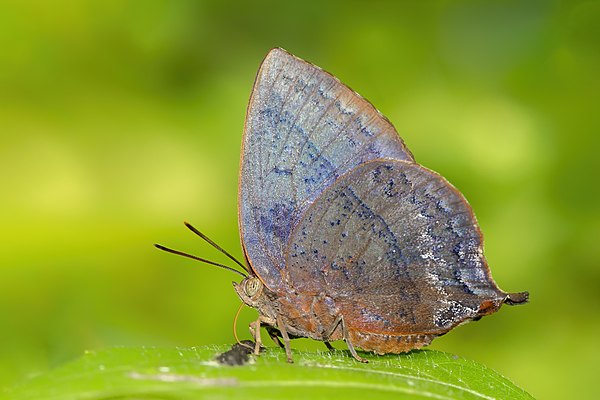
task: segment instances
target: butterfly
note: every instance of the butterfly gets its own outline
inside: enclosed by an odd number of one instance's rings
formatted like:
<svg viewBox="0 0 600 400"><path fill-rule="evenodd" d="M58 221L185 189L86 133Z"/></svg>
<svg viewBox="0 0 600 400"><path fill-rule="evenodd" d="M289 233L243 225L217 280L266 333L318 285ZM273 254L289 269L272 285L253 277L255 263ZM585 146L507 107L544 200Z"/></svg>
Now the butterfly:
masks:
<svg viewBox="0 0 600 400"><path fill-rule="evenodd" d="M237 262L245 271L243 280L233 286L243 303L258 310L259 318L251 324L257 355L261 345L260 328L265 327L270 336L285 350L288 362L292 362L290 339L304 337L322 341L331 349L331 341L344 340L355 360L367 362L357 354L356 348L381 354L405 352L428 345L435 338L466 322L494 313L504 304L514 305L528 302L528 292L509 293L502 291L494 281L483 253L483 239L473 211L464 196L442 176L418 164L390 122L370 103L329 73L279 48L270 51L260 66L248 105L242 144L238 197L238 219L245 264ZM233 259L230 255L190 225L195 232Z"/></svg>

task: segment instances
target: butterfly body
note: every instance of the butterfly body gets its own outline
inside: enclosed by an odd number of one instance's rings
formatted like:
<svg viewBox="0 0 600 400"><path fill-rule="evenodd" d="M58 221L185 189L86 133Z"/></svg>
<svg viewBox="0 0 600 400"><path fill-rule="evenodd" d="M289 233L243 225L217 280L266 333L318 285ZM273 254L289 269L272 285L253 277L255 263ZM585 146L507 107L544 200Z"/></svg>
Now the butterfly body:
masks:
<svg viewBox="0 0 600 400"><path fill-rule="evenodd" d="M242 150L239 190L239 218L241 237L249 274L235 289L244 303L258 310L260 317L252 326L258 352L260 344L260 327L265 326L270 335L284 347L291 362L289 338L306 337L327 342L344 339L354 357L362 361L354 347L381 354L403 352L429 344L432 339L465 322L496 312L503 303L514 304L526 302L527 293L505 293L494 283L483 253L483 239L471 208L460 192L441 176L417 164L391 123L368 102L328 73L280 49L273 49L263 61L255 82L247 113Z"/></svg>

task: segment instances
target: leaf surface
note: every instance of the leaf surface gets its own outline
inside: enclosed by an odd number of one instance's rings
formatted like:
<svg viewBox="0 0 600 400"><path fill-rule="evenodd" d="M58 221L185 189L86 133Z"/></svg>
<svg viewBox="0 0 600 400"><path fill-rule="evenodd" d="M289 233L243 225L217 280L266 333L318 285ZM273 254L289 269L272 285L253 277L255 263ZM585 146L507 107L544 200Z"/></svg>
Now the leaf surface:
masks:
<svg viewBox="0 0 600 400"><path fill-rule="evenodd" d="M413 351L407 354L382 356L361 354L371 362L364 364L355 361L346 351L326 352L306 352L294 351L294 364L287 364L283 350L272 348L266 350L258 357L251 356L250 362L242 366L226 366L214 361L217 355L229 349L226 345L194 348L113 348L88 352L80 358L16 386L3 394L4 398L18 400L142 399L195 399L199 398L244 399L364 399L368 398L413 399L533 399L529 394L498 373L480 364L451 354L429 350Z"/></svg>

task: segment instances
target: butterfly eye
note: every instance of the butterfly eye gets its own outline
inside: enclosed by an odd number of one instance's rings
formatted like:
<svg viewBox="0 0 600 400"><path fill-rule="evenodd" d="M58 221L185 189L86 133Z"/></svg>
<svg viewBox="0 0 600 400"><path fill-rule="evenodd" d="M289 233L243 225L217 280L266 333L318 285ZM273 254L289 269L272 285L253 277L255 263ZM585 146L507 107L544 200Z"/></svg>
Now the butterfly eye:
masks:
<svg viewBox="0 0 600 400"><path fill-rule="evenodd" d="M244 290L247 296L252 297L253 297L260 293L262 289L262 282L257 278L252 277L247 280L246 281L244 288Z"/></svg>

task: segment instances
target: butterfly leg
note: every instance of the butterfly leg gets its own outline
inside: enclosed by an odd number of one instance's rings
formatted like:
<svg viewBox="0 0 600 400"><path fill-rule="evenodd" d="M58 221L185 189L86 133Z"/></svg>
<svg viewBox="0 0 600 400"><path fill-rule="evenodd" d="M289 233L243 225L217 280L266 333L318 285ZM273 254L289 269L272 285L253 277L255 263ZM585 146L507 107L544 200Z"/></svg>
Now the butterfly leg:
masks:
<svg viewBox="0 0 600 400"><path fill-rule="evenodd" d="M278 316L276 320L277 324L277 326L283 338L284 344L285 349L288 363L293 363L293 361L291 353L290 340L286 329L280 317Z"/></svg>
<svg viewBox="0 0 600 400"><path fill-rule="evenodd" d="M250 323L250 331L255 341L254 353L255 355L259 355L262 342L261 338L260 333L261 320L259 319Z"/></svg>
<svg viewBox="0 0 600 400"><path fill-rule="evenodd" d="M367 363L369 361L359 356L356 351L350 340L346 326L342 315L338 315L334 321L331 327L326 331L324 335L325 343L327 343L327 340L333 333L338 326L341 326L343 338L347 345L350 352L355 359L360 362Z"/></svg>
<svg viewBox="0 0 600 400"><path fill-rule="evenodd" d="M279 347L284 348L286 347L284 345L279 338L278 334L279 332L270 326L269 325L265 325L267 332L271 338Z"/></svg>
<svg viewBox="0 0 600 400"><path fill-rule="evenodd" d="M324 342L325 346L327 347L329 351L334 352L336 349L329 343L331 342L325 341Z"/></svg>

